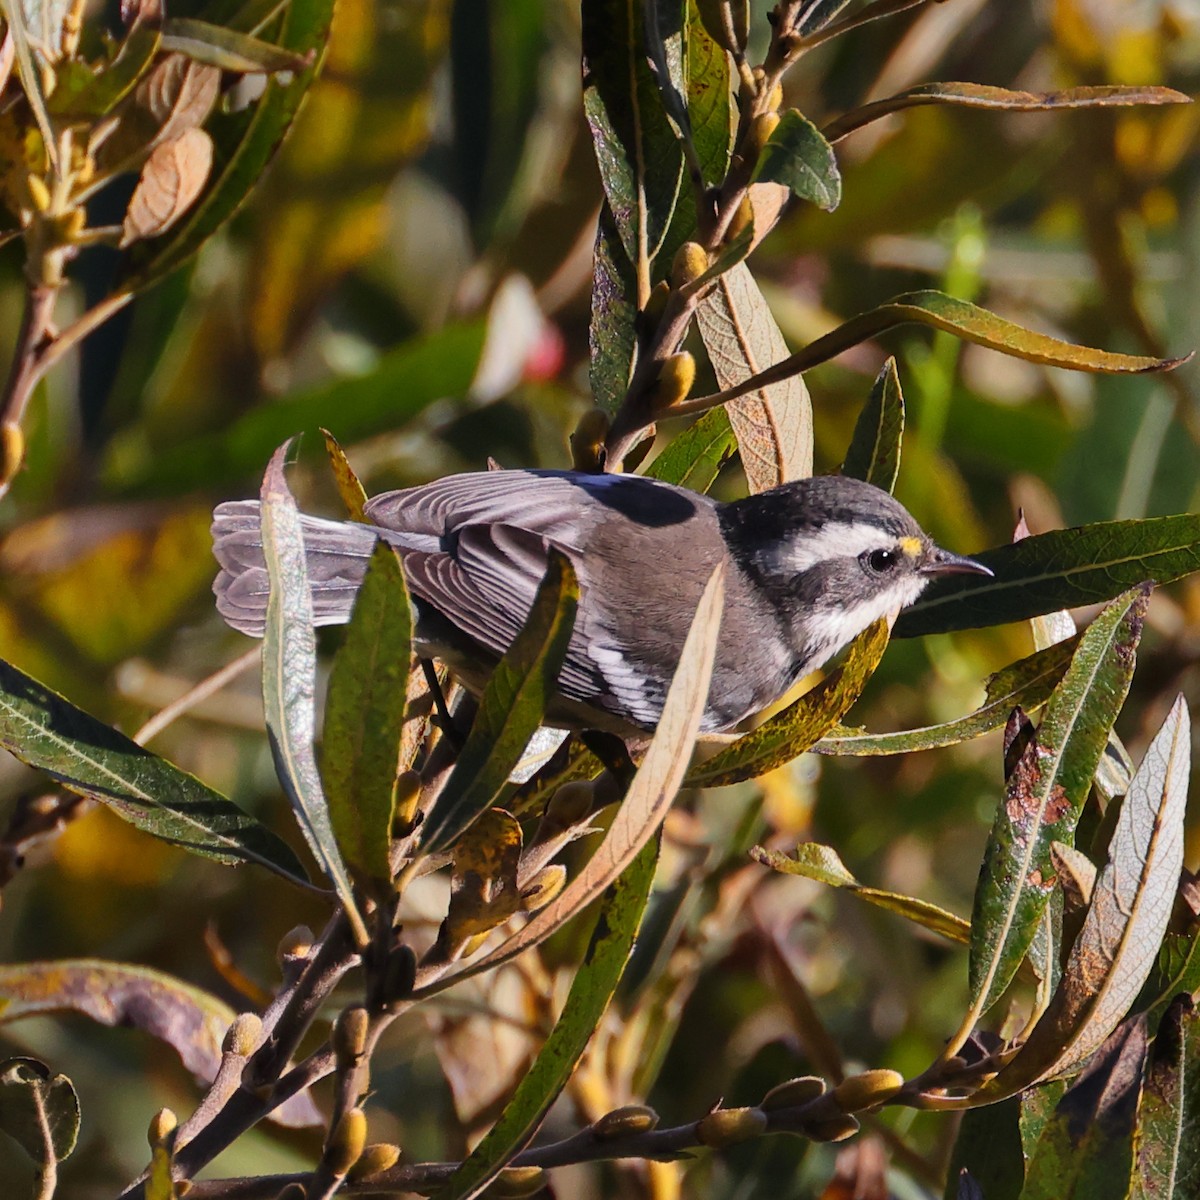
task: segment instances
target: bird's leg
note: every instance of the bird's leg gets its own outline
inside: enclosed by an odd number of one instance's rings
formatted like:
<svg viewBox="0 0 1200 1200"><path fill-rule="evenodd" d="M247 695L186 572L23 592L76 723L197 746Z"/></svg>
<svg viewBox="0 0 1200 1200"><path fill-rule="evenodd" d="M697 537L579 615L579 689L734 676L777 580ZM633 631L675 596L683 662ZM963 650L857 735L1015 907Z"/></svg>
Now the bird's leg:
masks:
<svg viewBox="0 0 1200 1200"><path fill-rule="evenodd" d="M433 661L422 657L419 661L433 700L437 724L456 752L461 750L465 739L458 727L447 705Z"/></svg>

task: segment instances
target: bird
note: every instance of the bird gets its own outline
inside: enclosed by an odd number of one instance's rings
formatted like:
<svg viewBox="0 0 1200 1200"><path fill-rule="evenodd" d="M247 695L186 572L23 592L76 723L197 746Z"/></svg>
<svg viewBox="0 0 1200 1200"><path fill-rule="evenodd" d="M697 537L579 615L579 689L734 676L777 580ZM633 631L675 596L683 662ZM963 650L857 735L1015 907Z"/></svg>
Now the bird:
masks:
<svg viewBox="0 0 1200 1200"><path fill-rule="evenodd" d="M375 495L364 506L368 523L301 516L315 625L346 622L377 540L393 546L400 556L414 609L414 649L419 656L439 659L476 695L528 616L553 549L570 559L581 590L575 623L545 719L552 726L644 737L656 727L701 591L719 563L726 567L724 605L711 683L700 731L722 734L771 705L879 618L911 605L934 577L951 573L992 574L985 565L937 547L897 499L869 483L841 475L813 476L727 502L641 475L572 471L504 469L451 475L423 485ZM269 588L261 537L259 501L221 503L213 513L214 554L221 568L213 585L218 612L231 627L251 636L263 635Z"/></svg>

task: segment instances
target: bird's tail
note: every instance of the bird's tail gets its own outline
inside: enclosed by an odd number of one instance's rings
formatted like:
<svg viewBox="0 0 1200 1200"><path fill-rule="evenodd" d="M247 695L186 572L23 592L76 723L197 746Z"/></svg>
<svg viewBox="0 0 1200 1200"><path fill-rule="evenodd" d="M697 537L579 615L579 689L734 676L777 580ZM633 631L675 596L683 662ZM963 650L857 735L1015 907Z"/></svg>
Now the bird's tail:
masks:
<svg viewBox="0 0 1200 1200"><path fill-rule="evenodd" d="M218 612L231 627L250 636L263 636L269 592L269 580L262 547L259 501L224 502L215 509L212 527L214 554L221 568L213 585ZM301 514L309 581L312 592L314 623L318 625L345 623L348 619L378 535L372 527L352 522L327 520Z"/></svg>

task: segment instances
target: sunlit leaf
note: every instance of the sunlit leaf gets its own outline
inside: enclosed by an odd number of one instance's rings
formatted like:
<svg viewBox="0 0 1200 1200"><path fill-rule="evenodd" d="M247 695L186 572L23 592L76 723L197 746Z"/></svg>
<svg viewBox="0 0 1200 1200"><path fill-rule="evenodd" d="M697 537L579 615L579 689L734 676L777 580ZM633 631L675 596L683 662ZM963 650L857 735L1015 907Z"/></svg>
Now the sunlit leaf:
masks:
<svg viewBox="0 0 1200 1200"><path fill-rule="evenodd" d="M603 896L590 942L555 1026L493 1127L444 1186L444 1200L456 1200L477 1194L527 1142L572 1074L595 1029L603 1017L631 953L653 883L659 848L657 840L648 841L624 872L610 886Z"/></svg>
<svg viewBox="0 0 1200 1200"><path fill-rule="evenodd" d="M692 770L687 777L688 786L705 787L723 786L756 777L789 762L814 746L840 719L859 697L882 657L888 641L888 623L882 620L875 623L852 643L845 661L815 687L781 712Z"/></svg>
<svg viewBox="0 0 1200 1200"><path fill-rule="evenodd" d="M723 466L737 450L737 443L728 416L723 408L716 408L703 415L683 433L673 439L645 470L647 476L700 492L707 492Z"/></svg>
<svg viewBox="0 0 1200 1200"><path fill-rule="evenodd" d="M491 970L541 942L594 901L622 875L659 828L683 781L708 695L724 597L724 571L719 566L710 579L699 601L655 734L604 839L583 869L549 904L539 910L520 931L486 955L454 974L418 973L416 996L433 994L475 974Z"/></svg>
<svg viewBox="0 0 1200 1200"><path fill-rule="evenodd" d="M356 597L344 640L331 667L324 719L322 776L328 800L331 825L343 858L352 875L387 889L391 876L389 852L395 805L395 789L411 659L412 616L402 566L395 550L381 541L376 547Z"/></svg>
<svg viewBox="0 0 1200 1200"><path fill-rule="evenodd" d="M890 493L894 490L899 470L905 419L904 400L894 358L889 358L875 380L867 401L859 415L840 473L846 476L866 481Z"/></svg>
<svg viewBox="0 0 1200 1200"><path fill-rule="evenodd" d="M263 697L268 738L279 778L291 802L297 821L313 854L332 883L360 939L365 941L365 929L358 914L351 883L338 845L317 766L314 748L316 647L303 535L296 506L285 477L284 465L288 448L286 442L273 456L264 475L261 496L262 548L271 584L263 640Z"/></svg>
<svg viewBox="0 0 1200 1200"><path fill-rule="evenodd" d="M915 86L892 96L865 105L848 113L825 126L822 132L830 142L836 142L854 130L891 113L910 107L933 104L945 104L980 109L1020 111L1040 111L1057 109L1189 103L1190 97L1171 88L1151 86L1133 87L1109 85L1079 87L1058 91L1034 93L975 83L951 82L932 82Z"/></svg>
<svg viewBox="0 0 1200 1200"><path fill-rule="evenodd" d="M845 866L837 852L831 847L815 843L805 843L796 847L792 855L756 847L751 852L751 857L774 870L815 880L829 886L845 890L867 902L900 916L953 942L966 945L970 935L970 926L967 921L927 901L863 885Z"/></svg>
<svg viewBox="0 0 1200 1200"><path fill-rule="evenodd" d="M1190 994L1178 995L1167 1011L1155 1037L1146 1074L1138 1122L1131 1200L1178 1200L1200 1194L1200 1147L1193 1133L1200 1121L1200 1017Z"/></svg>
<svg viewBox="0 0 1200 1200"><path fill-rule="evenodd" d="M79 1099L71 1080L62 1074L53 1074L45 1064L33 1058L17 1057L0 1060L0 1129L16 1141L35 1163L48 1164L64 1160L72 1153L77 1141L81 1118Z"/></svg>
<svg viewBox="0 0 1200 1200"><path fill-rule="evenodd" d="M1128 690L1149 592L1143 588L1127 594L1104 611L1083 634L1064 677L1051 697L1037 732L1017 721L1011 724L1007 785L990 833L974 899L969 977L972 1012L983 1013L1002 996L1030 948L1055 880L1051 851L1052 842L1072 843L1074 829L1111 729Z"/></svg>
<svg viewBox="0 0 1200 1200"><path fill-rule="evenodd" d="M595 242L589 335L589 382L595 403L614 414L624 399L631 376L636 342L637 285L632 264L621 242L611 208L606 200L601 209Z"/></svg>
<svg viewBox="0 0 1200 1200"><path fill-rule="evenodd" d="M988 681L985 703L973 712L955 720L921 728L890 733L872 734L862 730L836 729L812 746L813 752L837 755L886 755L938 748L961 743L1004 725L1015 706L1032 712L1044 704L1063 677L1077 644L1076 638L1040 651L994 674Z"/></svg>
<svg viewBox="0 0 1200 1200"><path fill-rule="evenodd" d="M797 197L811 202L826 211L833 211L841 200L841 179L835 156L829 143L816 126L794 108L785 113L763 148L755 172L755 181L784 184Z"/></svg>
<svg viewBox="0 0 1200 1200"><path fill-rule="evenodd" d="M141 830L197 854L228 864L258 862L295 881L305 879L304 870L289 846L223 796L75 706L10 665L0 662L0 745L31 766L46 772L72 791L95 798Z"/></svg>
<svg viewBox="0 0 1200 1200"><path fill-rule="evenodd" d="M368 499L365 489L350 464L343 449L329 430L322 428L320 431L330 463L339 495L349 515L353 520L366 523L365 507Z"/></svg>
<svg viewBox="0 0 1200 1200"><path fill-rule="evenodd" d="M574 571L566 557L552 551L547 571L525 624L488 680L474 723L443 790L422 826L422 844L427 853L448 847L465 828L497 800L544 715L572 634L579 593Z"/></svg>
<svg viewBox="0 0 1200 1200"><path fill-rule="evenodd" d="M781 383L758 391L725 407L737 438L743 464L751 490L758 493L776 485L812 475L812 404L802 379L796 374ZM698 307L696 321L719 385L723 388L734 386L787 354L786 344L765 299L744 263L722 275L713 291Z"/></svg>
<svg viewBox="0 0 1200 1200"><path fill-rule="evenodd" d="M158 145L147 160L127 208L120 245L125 247L139 240L161 236L177 223L195 202L206 184L212 166L213 146L211 137L202 129L190 128L175 139Z"/></svg>
<svg viewBox="0 0 1200 1200"><path fill-rule="evenodd" d="M1187 706L1181 695L1146 753L1125 797L1109 850L1109 860L1099 874L1084 924L1073 946L1054 997L1019 1053L986 1089L988 1094L1009 1094L1043 1077L1066 1074L1084 1062L1117 1029L1151 971L1170 916L1183 859L1183 830L1190 765L1190 726Z"/></svg>
<svg viewBox="0 0 1200 1200"><path fill-rule="evenodd" d="M523 848L523 836L520 824L512 814L497 807L483 811L455 840L452 852L451 896L441 939L453 957L468 939L489 931L510 918L522 907L517 877Z"/></svg>
<svg viewBox="0 0 1200 1200"><path fill-rule="evenodd" d="M1145 579L1164 585L1200 569L1200 515L1186 515L1100 523L1031 536L1019 542L972 555L995 572L995 578L958 577L956 582L936 583L897 620L895 636L904 637L1017 621L1065 608L1106 602Z"/></svg>

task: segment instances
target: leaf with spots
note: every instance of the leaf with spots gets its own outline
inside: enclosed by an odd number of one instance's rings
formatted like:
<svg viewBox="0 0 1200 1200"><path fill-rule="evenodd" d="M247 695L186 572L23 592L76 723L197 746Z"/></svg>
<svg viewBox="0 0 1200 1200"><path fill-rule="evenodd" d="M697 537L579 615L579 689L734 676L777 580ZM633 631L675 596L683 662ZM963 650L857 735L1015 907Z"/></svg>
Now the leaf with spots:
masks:
<svg viewBox="0 0 1200 1200"><path fill-rule="evenodd" d="M1184 854L1184 820L1190 768L1190 724L1186 702L1181 695L1150 745L1124 799L1109 848L1108 861L1098 875L1083 926L1071 950L1054 997L1017 1056L985 1089L987 1095L1009 1095L1043 1078L1066 1074L1078 1068L1112 1035L1132 1005L1152 969L1172 911Z"/></svg>
<svg viewBox="0 0 1200 1200"><path fill-rule="evenodd" d="M1112 728L1128 690L1150 589L1148 584L1123 594L1099 615L1081 637L1065 675L1048 702L1042 723L1035 732L1017 709L1006 733L1006 788L989 837L974 900L969 968L970 1014L975 1020L1001 997L1029 951L1055 883L1051 843L1073 844L1075 826Z"/></svg>

